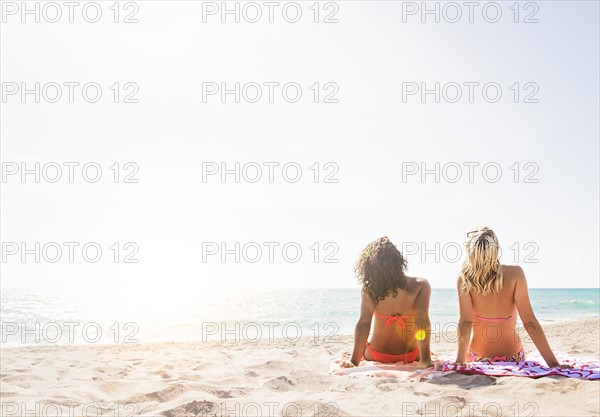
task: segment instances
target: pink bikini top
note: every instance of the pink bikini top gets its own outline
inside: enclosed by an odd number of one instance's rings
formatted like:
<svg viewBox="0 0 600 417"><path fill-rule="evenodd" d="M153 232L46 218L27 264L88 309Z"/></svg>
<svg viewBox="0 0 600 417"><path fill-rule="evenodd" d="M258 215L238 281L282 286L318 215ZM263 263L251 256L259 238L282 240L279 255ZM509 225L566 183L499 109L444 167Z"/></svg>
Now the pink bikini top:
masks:
<svg viewBox="0 0 600 417"><path fill-rule="evenodd" d="M478 319L478 320L490 322L495 322L508 321L513 319L516 317L516 313L508 317L504 318L488 318L476 315L474 315L474 318Z"/></svg>

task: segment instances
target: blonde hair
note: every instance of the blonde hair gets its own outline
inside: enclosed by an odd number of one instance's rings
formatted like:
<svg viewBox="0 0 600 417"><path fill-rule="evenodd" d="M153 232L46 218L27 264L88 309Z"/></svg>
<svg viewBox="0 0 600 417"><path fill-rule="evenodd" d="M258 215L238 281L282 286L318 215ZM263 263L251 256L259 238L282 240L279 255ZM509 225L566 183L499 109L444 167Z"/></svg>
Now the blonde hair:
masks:
<svg viewBox="0 0 600 417"><path fill-rule="evenodd" d="M476 294L483 295L487 295L493 293L497 293L501 290L503 282L503 277L499 259L500 251L498 240L493 230L487 227L483 227L467 233L468 240L466 244L466 256L461 268L460 275L460 287L463 292L467 293L472 291Z"/></svg>

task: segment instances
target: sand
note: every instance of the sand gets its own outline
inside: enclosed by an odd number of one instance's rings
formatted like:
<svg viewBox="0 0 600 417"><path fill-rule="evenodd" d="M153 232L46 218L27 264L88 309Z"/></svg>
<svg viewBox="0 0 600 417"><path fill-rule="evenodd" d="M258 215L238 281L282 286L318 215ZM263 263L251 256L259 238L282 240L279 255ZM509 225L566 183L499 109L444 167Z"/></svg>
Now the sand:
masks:
<svg viewBox="0 0 600 417"><path fill-rule="evenodd" d="M415 416L420 415L582 416L600 415L600 382L558 377L530 378L473 376L453 374L429 381L409 382L391 378L372 378L327 375L330 361L352 347L352 336L340 336L332 340L318 341L306 336L294 344L281 339L256 342L203 342L68 346L45 346L1 348L0 390L3 416L47 415L160 416L238 416L267 415L312 416ZM544 326L554 351L598 359L600 352L600 319L590 319ZM433 351L443 355L453 355L455 344L441 341L432 345ZM526 340L526 353L535 352L534 346Z"/></svg>

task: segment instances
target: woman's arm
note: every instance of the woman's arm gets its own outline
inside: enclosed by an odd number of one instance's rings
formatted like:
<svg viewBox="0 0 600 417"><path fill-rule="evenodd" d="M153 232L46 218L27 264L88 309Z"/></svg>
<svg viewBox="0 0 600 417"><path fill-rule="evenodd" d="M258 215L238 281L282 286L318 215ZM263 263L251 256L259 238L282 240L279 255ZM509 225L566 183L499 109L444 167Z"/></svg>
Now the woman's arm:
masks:
<svg viewBox="0 0 600 417"><path fill-rule="evenodd" d="M422 280L422 287L419 292L415 301L415 323L417 327L417 331L415 335L418 343L421 366L427 367L432 364L430 353L431 326L429 315L429 307L431 292L431 288L429 282L426 280Z"/></svg>
<svg viewBox="0 0 600 417"><path fill-rule="evenodd" d="M459 313L460 315L458 324L457 335L458 347L457 352L456 363L462 363L467 362L467 356L472 330L472 301L469 293L465 293L461 288L460 277L457 283L457 288L459 303Z"/></svg>
<svg viewBox="0 0 600 417"><path fill-rule="evenodd" d="M544 332L534 313L529 299L527 282L523 271L520 267L516 267L517 274L517 278L515 290L515 301L518 312L526 330L532 340L549 367L555 367L560 366L550 347Z"/></svg>
<svg viewBox="0 0 600 417"><path fill-rule="evenodd" d="M352 365L353 363L356 367L362 359L370 331L373 314L375 308L375 304L366 293L362 292L361 295L361 301L360 316L355 328L354 347L351 359Z"/></svg>

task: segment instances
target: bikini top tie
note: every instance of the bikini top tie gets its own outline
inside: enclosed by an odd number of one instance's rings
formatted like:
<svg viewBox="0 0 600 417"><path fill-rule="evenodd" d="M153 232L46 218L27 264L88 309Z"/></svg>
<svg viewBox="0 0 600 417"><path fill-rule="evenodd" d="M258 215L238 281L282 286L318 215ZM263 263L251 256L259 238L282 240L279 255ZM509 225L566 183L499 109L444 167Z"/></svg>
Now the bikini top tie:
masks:
<svg viewBox="0 0 600 417"><path fill-rule="evenodd" d="M414 317L414 315L382 315L375 312L374 313L375 317L385 319L386 321L385 320L386 327L390 327L394 322L397 322L398 326L403 327L405 326L405 322L404 319Z"/></svg>

